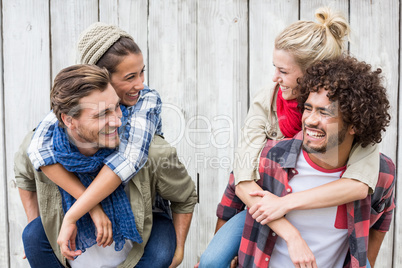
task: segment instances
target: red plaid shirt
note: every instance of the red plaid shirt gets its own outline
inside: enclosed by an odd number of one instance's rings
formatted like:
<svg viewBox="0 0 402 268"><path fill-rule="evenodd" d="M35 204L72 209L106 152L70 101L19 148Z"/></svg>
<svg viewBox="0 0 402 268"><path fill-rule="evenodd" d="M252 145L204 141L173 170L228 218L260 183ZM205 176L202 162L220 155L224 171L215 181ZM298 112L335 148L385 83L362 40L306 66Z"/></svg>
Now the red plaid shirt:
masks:
<svg viewBox="0 0 402 268"><path fill-rule="evenodd" d="M394 206L395 166L390 158L380 154L380 170L379 177L374 194L367 196L367 198L346 204L348 229L349 252L345 260L344 267L361 268L366 267L369 228L385 232L389 230ZM263 189L280 196L288 194L287 189L291 189L288 183L297 172L295 168L298 155L301 149L302 141L302 136L300 132L292 139L286 139L279 141L268 140L266 145L261 154L259 167L261 179L257 182ZM239 267L268 267L270 258L277 238L276 234L266 225L262 225L257 222L247 213L244 229L238 254ZM217 216L226 221L245 208L244 204L235 194L234 176L231 174L228 185L217 210Z"/></svg>

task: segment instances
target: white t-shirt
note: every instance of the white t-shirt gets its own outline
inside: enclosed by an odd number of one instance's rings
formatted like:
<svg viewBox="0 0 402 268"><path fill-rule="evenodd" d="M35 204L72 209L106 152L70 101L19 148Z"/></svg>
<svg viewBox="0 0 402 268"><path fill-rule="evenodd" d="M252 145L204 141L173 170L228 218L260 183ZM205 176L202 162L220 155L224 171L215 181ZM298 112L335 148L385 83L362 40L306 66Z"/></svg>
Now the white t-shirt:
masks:
<svg viewBox="0 0 402 268"><path fill-rule="evenodd" d="M127 239L122 251L115 251L115 241L111 245L104 248L99 246L96 244L91 247L86 249L86 251L76 258L74 261L68 260L69 263L72 268L115 268L125 260L133 246L133 242Z"/></svg>
<svg viewBox="0 0 402 268"><path fill-rule="evenodd" d="M306 242L316 258L317 266L320 268L326 267L331 268L342 267L349 247L347 233L347 220L345 206L306 210L295 210L288 213L286 217L299 231L302 237ZM289 186L292 188L292 192L298 192L310 189L336 180L340 178L343 168L335 170L326 170L314 164L309 158L307 154L302 150L298 157L296 168L298 172L289 182ZM278 237L270 261L269 267L273 268L294 267L289 255L287 245L282 238Z"/></svg>

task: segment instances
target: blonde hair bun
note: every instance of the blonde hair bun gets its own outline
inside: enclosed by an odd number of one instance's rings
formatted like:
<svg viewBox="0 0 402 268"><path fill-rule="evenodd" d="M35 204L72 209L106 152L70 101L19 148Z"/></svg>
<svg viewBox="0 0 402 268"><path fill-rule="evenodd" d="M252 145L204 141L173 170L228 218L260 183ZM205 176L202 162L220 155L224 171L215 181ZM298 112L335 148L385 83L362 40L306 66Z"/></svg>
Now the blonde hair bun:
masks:
<svg viewBox="0 0 402 268"><path fill-rule="evenodd" d="M346 19L339 11L335 11L328 7L321 7L316 10L315 16L319 24L323 24L321 25L329 30L329 31L337 41L342 42L343 42L344 37L348 36L350 32L350 28L348 23L347 23Z"/></svg>
<svg viewBox="0 0 402 268"><path fill-rule="evenodd" d="M313 64L319 61L333 59L338 57L346 51L345 38L350 34L350 28L348 22L340 12L334 11L327 7L320 7L315 13L318 23L311 21L298 21L285 28L275 39L275 49L284 50L292 54L296 62L303 71Z"/></svg>

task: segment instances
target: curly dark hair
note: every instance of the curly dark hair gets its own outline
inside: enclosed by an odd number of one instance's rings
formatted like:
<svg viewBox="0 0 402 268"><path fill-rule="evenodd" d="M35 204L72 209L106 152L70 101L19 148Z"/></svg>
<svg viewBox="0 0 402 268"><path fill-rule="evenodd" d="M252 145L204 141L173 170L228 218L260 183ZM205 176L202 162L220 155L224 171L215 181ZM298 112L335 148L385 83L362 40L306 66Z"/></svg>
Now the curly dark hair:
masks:
<svg viewBox="0 0 402 268"><path fill-rule="evenodd" d="M310 92L318 92L321 88L328 91L327 96L331 102L338 101L343 121L348 125L353 125L355 133L355 142L364 147L370 144L380 143L382 139L382 133L390 123L391 116L388 112L390 107L385 88L382 84L383 77L379 74L382 72L380 68L372 72L371 65L359 61L355 58L350 56L342 56L336 59L325 61L321 61L308 68L300 82L300 95L298 101L303 112L303 104L307 99Z"/></svg>

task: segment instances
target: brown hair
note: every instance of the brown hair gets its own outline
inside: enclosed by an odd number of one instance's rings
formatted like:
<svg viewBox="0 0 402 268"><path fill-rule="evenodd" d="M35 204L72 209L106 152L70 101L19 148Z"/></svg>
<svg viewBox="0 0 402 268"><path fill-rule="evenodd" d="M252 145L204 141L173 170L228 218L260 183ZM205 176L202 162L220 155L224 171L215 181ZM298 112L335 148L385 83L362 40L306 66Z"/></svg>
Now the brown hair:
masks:
<svg viewBox="0 0 402 268"><path fill-rule="evenodd" d="M333 59L343 54L345 50L345 38L349 35L350 29L349 24L341 13L334 11L327 7L322 7L316 10L315 16L318 22L318 23L311 21L298 21L285 28L275 39L275 48L279 50L284 50L291 53L293 55L296 62L303 72L310 66L316 62L322 60Z"/></svg>
<svg viewBox="0 0 402 268"><path fill-rule="evenodd" d="M319 62L306 70L305 74L301 80L299 102L301 106L307 99L310 92L317 92L322 89L327 90L327 95L330 101L338 101L343 121L347 124L353 126L355 133L355 142L360 144L362 147L381 142L382 138L382 133L389 124L391 116L388 112L390 107L385 88L383 87L382 82L381 69L371 71L371 65L364 62L360 62L355 58L348 56L344 56L333 60Z"/></svg>
<svg viewBox="0 0 402 268"><path fill-rule="evenodd" d="M82 64L78 64L65 68L58 73L54 80L54 84L50 93L51 107L59 122L59 126L64 127L64 124L61 117L62 113L70 115L75 118L80 116L80 110L79 103L80 99L91 94L94 90L98 90L102 92L105 90L110 82L110 76L107 70L94 65Z"/></svg>
<svg viewBox="0 0 402 268"><path fill-rule="evenodd" d="M106 68L112 75L116 70L117 65L122 61L124 57L130 54L141 54L141 51L137 44L131 39L127 37L122 37L116 41L101 57L96 64L97 66Z"/></svg>

